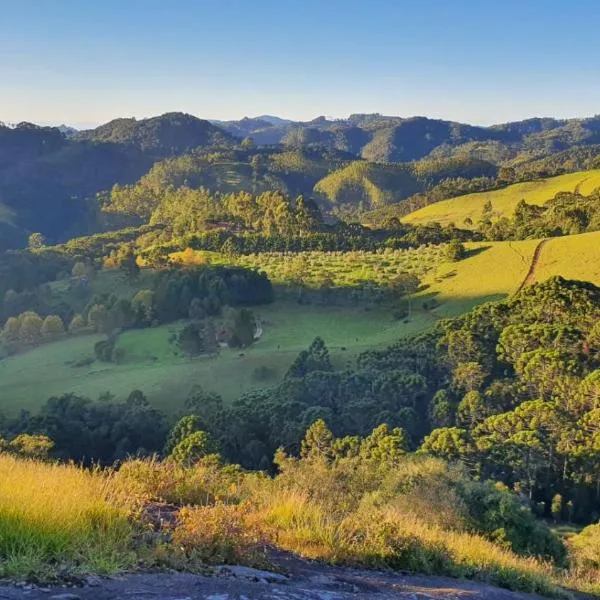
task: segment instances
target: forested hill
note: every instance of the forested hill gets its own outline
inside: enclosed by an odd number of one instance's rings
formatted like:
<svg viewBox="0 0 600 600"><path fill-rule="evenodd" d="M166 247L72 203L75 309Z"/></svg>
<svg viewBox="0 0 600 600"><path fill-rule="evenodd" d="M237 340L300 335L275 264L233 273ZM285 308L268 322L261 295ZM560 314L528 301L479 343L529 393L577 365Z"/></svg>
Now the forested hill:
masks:
<svg viewBox="0 0 600 600"><path fill-rule="evenodd" d="M139 120L132 118L120 118L111 121L94 129L80 132L74 135L74 140L101 142L111 142L135 147L158 158L181 154L197 148L206 147L233 146L234 142L231 135L208 121L200 119L188 114L178 113L168 113L161 116Z"/></svg>
<svg viewBox="0 0 600 600"><path fill-rule="evenodd" d="M184 113L169 113L148 119L119 118L91 130L78 132L62 127L41 127L25 122L11 128L0 124L0 250L24 246L30 233L39 232L51 243L61 242L73 237L137 224L126 215L101 211L113 187L136 184L147 174L164 174L152 193L168 185L202 187L216 193L279 191L314 198L325 211L348 214L355 221L359 212L398 202L416 195L427 195L405 205L414 207L462 193L482 191L509 183L597 166L600 149L600 117L574 120L536 119L488 127L476 126L421 117L406 118L359 114L340 120L317 119L300 123L269 116L226 122L211 122Z"/></svg>
<svg viewBox="0 0 600 600"><path fill-rule="evenodd" d="M322 117L306 122L279 122L262 118L246 118L239 121L220 121L218 125L236 137L252 137L256 144L269 144L280 143L293 146L317 144L350 152L367 160L379 162L406 162L420 159L434 152L443 156L459 153L498 162L512 158L525 151L538 154L561 151L575 145L586 145L600 142L600 118L561 120L549 118L536 118L487 127L475 126L456 122L418 117L405 118L375 114L355 114L346 119L330 120Z"/></svg>

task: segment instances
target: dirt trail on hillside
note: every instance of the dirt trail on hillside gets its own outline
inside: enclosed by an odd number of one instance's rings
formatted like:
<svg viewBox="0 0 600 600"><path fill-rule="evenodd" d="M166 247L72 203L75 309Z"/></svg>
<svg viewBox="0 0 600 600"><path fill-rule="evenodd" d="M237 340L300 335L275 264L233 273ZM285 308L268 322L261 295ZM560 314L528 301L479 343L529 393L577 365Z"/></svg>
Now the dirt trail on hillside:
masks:
<svg viewBox="0 0 600 600"><path fill-rule="evenodd" d="M332 567L302 560L296 556L280 553L276 564L287 574L283 575L241 567L217 567L211 577L181 573L162 573L140 574L96 580L86 587L76 588L40 588L28 586L0 586L0 599L7 600L298 600L541 600L539 596L500 589L482 583L445 578Z"/></svg>
<svg viewBox="0 0 600 600"><path fill-rule="evenodd" d="M549 239L542 239L538 244L535 249L529 269L527 275L521 283L516 293L518 293L525 287L529 285L533 284L535 277L536 270L540 259L542 250L545 245L551 240Z"/></svg>

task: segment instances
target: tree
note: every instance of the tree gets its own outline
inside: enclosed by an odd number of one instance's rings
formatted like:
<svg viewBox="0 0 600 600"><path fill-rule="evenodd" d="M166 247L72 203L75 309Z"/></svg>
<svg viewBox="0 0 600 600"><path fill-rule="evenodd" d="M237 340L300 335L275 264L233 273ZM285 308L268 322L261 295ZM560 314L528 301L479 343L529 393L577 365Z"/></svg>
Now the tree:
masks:
<svg viewBox="0 0 600 600"><path fill-rule="evenodd" d="M170 454L170 458L179 464L186 467L191 467L205 457L216 453L217 447L215 443L207 433L203 431L194 431L175 446Z"/></svg>
<svg viewBox="0 0 600 600"><path fill-rule="evenodd" d="M45 246L47 242L46 238L42 233L37 232L31 234L28 239L28 247L31 249L39 249Z"/></svg>
<svg viewBox="0 0 600 600"><path fill-rule="evenodd" d="M72 276L76 278L81 278L87 275L88 271L88 267L87 266L84 262L80 261L75 263L72 269Z"/></svg>
<svg viewBox="0 0 600 600"><path fill-rule="evenodd" d="M57 315L50 315L45 318L41 327L41 331L42 337L48 340L53 340L58 338L63 335L64 335L65 331L64 324L61 318Z"/></svg>
<svg viewBox="0 0 600 600"><path fill-rule="evenodd" d="M108 312L106 308L103 304L95 304L90 309L88 313L88 324L93 327L96 332L101 333L109 333L112 329Z"/></svg>
<svg viewBox="0 0 600 600"><path fill-rule="evenodd" d="M485 203L483 207L482 214L482 219L484 222L490 220L493 214L493 206L491 200L488 198Z"/></svg>
<svg viewBox="0 0 600 600"><path fill-rule="evenodd" d="M68 330L70 334L76 334L82 331L86 326L85 320L81 314L75 314L72 319L69 325Z"/></svg>
<svg viewBox="0 0 600 600"><path fill-rule="evenodd" d="M454 369L453 374L453 384L456 389L468 392L481 389L486 377L486 373L483 367L477 362L459 362Z"/></svg>
<svg viewBox="0 0 600 600"><path fill-rule="evenodd" d="M175 447L179 445L182 441L188 437L193 433L205 429L205 425L202 419L197 415L188 415L183 417L174 425L170 431L165 445L164 452L167 455L171 454Z"/></svg>
<svg viewBox="0 0 600 600"><path fill-rule="evenodd" d="M391 283L392 295L398 298L406 298L408 303L408 317L411 318L411 302L412 296L417 290L419 288L420 282L419 278L415 274L408 272L402 272Z"/></svg>
<svg viewBox="0 0 600 600"><path fill-rule="evenodd" d="M429 418L432 428L450 427L453 421L454 411L450 395L447 390L442 389L437 391L434 395L429 406Z"/></svg>
<svg viewBox="0 0 600 600"><path fill-rule="evenodd" d="M321 418L313 423L306 432L305 436L301 444L301 450L300 454L303 459L312 460L325 460L330 461L333 457L333 450L334 436Z"/></svg>
<svg viewBox="0 0 600 600"><path fill-rule="evenodd" d="M137 258L132 246L123 246L119 248L116 259L116 264L119 269L127 273L130 277L135 278L139 273L139 267L137 263Z"/></svg>
<svg viewBox="0 0 600 600"><path fill-rule="evenodd" d="M457 412L459 424L469 430L473 430L476 425L484 421L489 414L484 398L480 392L476 391L468 391L459 404Z"/></svg>
<svg viewBox="0 0 600 600"><path fill-rule="evenodd" d="M454 461L465 458L472 454L474 449L466 430L454 427L435 429L428 435L424 439L422 444L418 452L424 454L428 454L442 458L449 461Z"/></svg>
<svg viewBox="0 0 600 600"><path fill-rule="evenodd" d="M549 470L553 467L552 461L559 457L558 444L566 426L564 419L554 402L545 402L541 400L526 401L512 411L489 417L473 431L473 435L477 448L486 454L486 460L496 464L501 469L511 469L517 479L524 483L531 499L540 474L544 469Z"/></svg>
<svg viewBox="0 0 600 600"><path fill-rule="evenodd" d="M132 301L132 306L137 322L149 325L155 320L154 292L149 289L140 289L134 297Z"/></svg>
<svg viewBox="0 0 600 600"><path fill-rule="evenodd" d="M256 323L254 315L250 310L243 308L238 310L227 306L224 312L223 326L228 345L231 347L246 347L252 344L256 328Z"/></svg>
<svg viewBox="0 0 600 600"><path fill-rule="evenodd" d="M43 321L39 315L32 311L28 311L19 316L20 325L19 332L19 338L26 343L34 344L40 341L41 335L41 330L43 323Z"/></svg>
<svg viewBox="0 0 600 600"><path fill-rule="evenodd" d="M405 453L408 445L405 433L401 428L395 428L391 431L387 424L382 424L373 430L371 434L365 438L360 445L359 456L368 460L373 460L379 463L390 462L398 462Z"/></svg>
<svg viewBox="0 0 600 600"><path fill-rule="evenodd" d="M446 249L446 256L450 261L455 262L462 260L466 255L466 251L465 247L461 241L457 239L453 239L448 245Z"/></svg>
<svg viewBox="0 0 600 600"><path fill-rule="evenodd" d="M4 326L3 333L5 337L9 340L15 340L18 338L21 325L21 320L17 317L9 317L6 322Z"/></svg>
<svg viewBox="0 0 600 600"><path fill-rule="evenodd" d="M552 499L551 506L551 512L555 523L559 522L561 518L562 511L563 505L563 497L559 494L555 494Z"/></svg>

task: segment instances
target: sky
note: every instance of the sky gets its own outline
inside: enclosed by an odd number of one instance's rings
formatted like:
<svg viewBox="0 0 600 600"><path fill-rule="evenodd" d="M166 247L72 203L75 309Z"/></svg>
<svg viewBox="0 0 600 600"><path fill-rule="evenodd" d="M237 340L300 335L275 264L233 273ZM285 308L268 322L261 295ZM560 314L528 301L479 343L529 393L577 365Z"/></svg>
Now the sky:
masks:
<svg viewBox="0 0 600 600"><path fill-rule="evenodd" d="M406 116L421 115L487 125L535 116L578 117L600 114L600 1L594 0L171 0L0 0L0 121L93 126L119 116L141 118L178 110L211 119L235 119L269 113L292 119L308 120L318 116L342 117L361 112Z"/></svg>

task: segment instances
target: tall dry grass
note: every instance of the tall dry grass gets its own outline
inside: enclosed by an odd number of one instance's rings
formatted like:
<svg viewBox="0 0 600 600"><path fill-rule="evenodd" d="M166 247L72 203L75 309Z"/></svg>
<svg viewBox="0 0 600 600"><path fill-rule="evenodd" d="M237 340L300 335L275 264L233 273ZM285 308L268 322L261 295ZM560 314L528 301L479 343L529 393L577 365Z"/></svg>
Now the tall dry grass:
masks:
<svg viewBox="0 0 600 600"><path fill-rule="evenodd" d="M409 512L401 512L391 508L359 510L342 515L317 502L301 492L285 490L263 497L260 513L262 522L276 545L308 558L323 560L337 564L349 564L368 567L401 569L414 572L472 578L510 589L538 593L552 597L564 597L568 596L553 582L554 576L551 566L534 558L521 557L475 534L429 524Z"/></svg>
<svg viewBox="0 0 600 600"><path fill-rule="evenodd" d="M126 503L115 501L111 475L97 471L93 472L71 465L62 465L19 459L7 454L0 454L0 577L28 577L47 579L60 575L83 573L111 573L125 568L136 562L131 548L133 532Z"/></svg>

